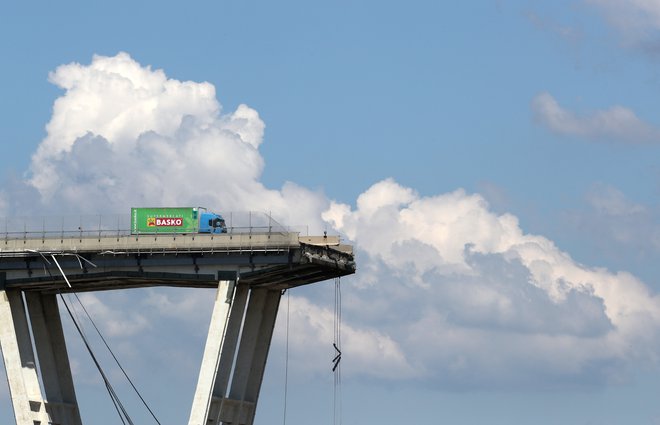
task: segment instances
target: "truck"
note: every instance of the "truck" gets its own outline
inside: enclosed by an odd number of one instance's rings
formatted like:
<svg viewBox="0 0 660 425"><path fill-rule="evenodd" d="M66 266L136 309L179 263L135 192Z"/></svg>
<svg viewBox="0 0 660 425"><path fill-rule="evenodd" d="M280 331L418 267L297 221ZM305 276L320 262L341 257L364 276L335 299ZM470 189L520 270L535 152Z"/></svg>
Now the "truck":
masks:
<svg viewBox="0 0 660 425"><path fill-rule="evenodd" d="M221 215L208 211L202 207L155 207L151 208L131 208L131 234L179 234L202 233L218 234L227 233L227 229L225 221Z"/></svg>

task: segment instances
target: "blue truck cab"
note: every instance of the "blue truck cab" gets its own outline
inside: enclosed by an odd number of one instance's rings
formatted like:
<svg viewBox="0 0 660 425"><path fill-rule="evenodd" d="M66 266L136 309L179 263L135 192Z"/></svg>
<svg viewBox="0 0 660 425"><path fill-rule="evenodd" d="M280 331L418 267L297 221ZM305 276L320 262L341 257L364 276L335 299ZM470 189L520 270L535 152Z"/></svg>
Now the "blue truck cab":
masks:
<svg viewBox="0 0 660 425"><path fill-rule="evenodd" d="M210 212L200 211L199 224L199 233L209 233L216 234L227 233L227 229L225 221L221 215Z"/></svg>

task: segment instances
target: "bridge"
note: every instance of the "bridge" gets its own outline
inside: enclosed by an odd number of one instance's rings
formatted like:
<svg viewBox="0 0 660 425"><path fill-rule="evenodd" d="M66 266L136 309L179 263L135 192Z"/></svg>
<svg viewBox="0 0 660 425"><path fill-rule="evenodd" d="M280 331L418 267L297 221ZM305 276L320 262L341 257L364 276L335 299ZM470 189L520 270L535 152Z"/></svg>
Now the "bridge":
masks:
<svg viewBox="0 0 660 425"><path fill-rule="evenodd" d="M0 242L0 342L17 425L82 425L56 296L63 293L161 286L200 288L218 288L188 425L249 425L253 423L260 389L282 290L355 273L355 263L351 246L341 244L337 236L302 236L298 233L270 228L218 234L131 234L123 232L6 232Z"/></svg>

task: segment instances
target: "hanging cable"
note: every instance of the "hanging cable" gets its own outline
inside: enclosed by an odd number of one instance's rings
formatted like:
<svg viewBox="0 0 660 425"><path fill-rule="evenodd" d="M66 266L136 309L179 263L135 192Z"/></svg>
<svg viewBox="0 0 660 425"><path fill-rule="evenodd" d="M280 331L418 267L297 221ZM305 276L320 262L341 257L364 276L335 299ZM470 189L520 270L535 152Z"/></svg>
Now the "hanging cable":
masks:
<svg viewBox="0 0 660 425"><path fill-rule="evenodd" d="M334 317L334 338L333 347L335 351L335 356L332 361L333 363L334 382L333 405L333 425L341 425L342 421L342 408L341 385L341 367L340 365L342 353L341 348L341 284L340 279L338 276L335 280L335 294Z"/></svg>
<svg viewBox="0 0 660 425"><path fill-rule="evenodd" d="M83 342L88 351L104 382L107 391L123 425L128 421L129 425L133 425L133 423L117 396L117 395L100 365L89 344L84 332L79 324L79 322L74 315L59 289L58 290L58 294ZM71 288L70 282L57 262L55 255L51 254L52 259L56 263L59 270L69 287ZM43 254L39 252L39 253L46 263L45 268L50 277L53 277L49 268L50 262L45 258Z"/></svg>
<svg viewBox="0 0 660 425"><path fill-rule="evenodd" d="M58 291L60 298L66 309L70 317L84 344L103 380L106 388L109 394L122 423L124 424L134 425L131 419L120 400L99 363L87 339L84 335L79 325L76 321L72 312L68 304L60 292Z"/></svg>
<svg viewBox="0 0 660 425"><path fill-rule="evenodd" d="M97 360L95 355L92 350L84 331L79 323L75 309L72 311L59 290L58 293L86 347L92 359L100 373L114 405L124 425L124 416L129 424L133 425L133 423ZM149 412L157 424L162 425L154 413L128 375L97 326L75 291L73 294L102 341L129 383L145 407ZM72 288L70 282L57 261L55 255L51 254L52 258L63 277L69 288ZM93 263L77 254L73 254L77 259L82 269L82 263L81 259L95 267ZM48 273L52 276L47 266L46 267ZM44 260L50 265L48 261L44 256Z"/></svg>
<svg viewBox="0 0 660 425"><path fill-rule="evenodd" d="M161 425L160 421L157 418L152 410L147 403L130 378L114 353L101 333L99 329L76 293L74 295L80 305L102 341L109 352L115 361L117 365L135 392L145 407L149 412L157 424Z"/></svg>

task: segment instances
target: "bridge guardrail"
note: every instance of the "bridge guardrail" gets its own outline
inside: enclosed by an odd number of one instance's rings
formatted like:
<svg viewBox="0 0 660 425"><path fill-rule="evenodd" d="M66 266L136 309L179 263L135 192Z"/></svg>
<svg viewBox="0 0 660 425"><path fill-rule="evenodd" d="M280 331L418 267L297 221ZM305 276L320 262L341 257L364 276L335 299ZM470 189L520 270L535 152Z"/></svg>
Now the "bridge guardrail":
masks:
<svg viewBox="0 0 660 425"><path fill-rule="evenodd" d="M37 239L108 237L118 237L131 235L130 213L125 214L70 215L54 216L25 216L0 218L0 240ZM248 211L246 212L231 212L222 214L225 219L228 234L285 234L294 230L280 224L268 213ZM171 234L171 232L155 233L142 233L137 235Z"/></svg>

